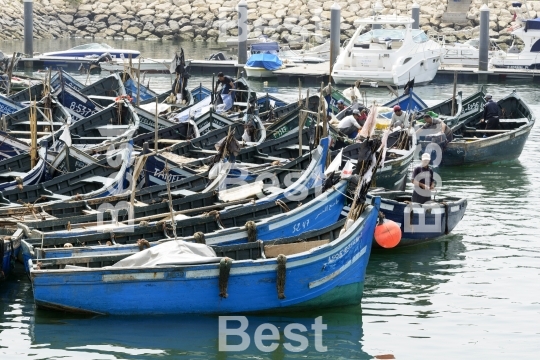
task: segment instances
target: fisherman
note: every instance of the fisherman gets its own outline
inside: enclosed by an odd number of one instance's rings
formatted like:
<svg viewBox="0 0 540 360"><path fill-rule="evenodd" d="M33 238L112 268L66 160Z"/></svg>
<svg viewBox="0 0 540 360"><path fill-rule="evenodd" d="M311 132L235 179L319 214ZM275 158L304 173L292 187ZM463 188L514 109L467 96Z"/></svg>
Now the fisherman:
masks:
<svg viewBox="0 0 540 360"><path fill-rule="evenodd" d="M222 83L222 94L224 95L229 94L233 98L234 98L235 88L234 80L231 78L227 76L225 76L223 72L219 72L218 75L218 83Z"/></svg>
<svg viewBox="0 0 540 360"><path fill-rule="evenodd" d="M339 122L338 127L339 131L353 139L357 136L358 130L362 129L362 127L365 122L365 118L362 123L360 111L356 108L353 112L353 114L345 117Z"/></svg>
<svg viewBox="0 0 540 360"><path fill-rule="evenodd" d="M343 100L341 99L337 101L337 104L338 112L340 112L346 109L346 107Z"/></svg>
<svg viewBox="0 0 540 360"><path fill-rule="evenodd" d="M480 122L480 127L484 127L485 130L495 130L499 128L499 107L497 103L492 100L492 95L488 93L484 98L486 100L486 104L484 106L483 118ZM482 137L487 137L491 136L488 132Z"/></svg>
<svg viewBox="0 0 540 360"><path fill-rule="evenodd" d="M426 113L423 117L425 122L423 126L417 130L417 134L424 133L424 136L427 129L428 131L436 133L441 132L445 134L446 138L446 143L453 141L453 134L452 129L448 126L442 121L437 119L433 119L430 115Z"/></svg>
<svg viewBox="0 0 540 360"><path fill-rule="evenodd" d="M433 171L429 165L431 159L431 155L427 153L424 153L421 158L421 165L415 168L413 172L412 178L412 182L414 187L412 198L412 202L415 203L423 204L431 200L431 191L435 188L435 184L434 180Z"/></svg>
<svg viewBox="0 0 540 360"><path fill-rule="evenodd" d="M399 105L395 105L393 109L394 112L391 119L390 128L391 129L398 127L407 128L409 127L407 116L407 112L402 111L401 107Z"/></svg>

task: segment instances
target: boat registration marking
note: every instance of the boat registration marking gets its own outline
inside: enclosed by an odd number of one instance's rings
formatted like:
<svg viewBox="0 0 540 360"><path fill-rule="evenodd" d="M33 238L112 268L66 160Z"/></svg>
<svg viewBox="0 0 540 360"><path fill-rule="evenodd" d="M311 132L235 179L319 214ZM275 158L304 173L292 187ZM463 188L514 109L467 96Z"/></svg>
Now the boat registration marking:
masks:
<svg viewBox="0 0 540 360"><path fill-rule="evenodd" d="M102 282L125 281L149 280L160 280L165 278L165 272L155 272L153 273L143 273L121 274L106 274L102 276Z"/></svg>
<svg viewBox="0 0 540 360"><path fill-rule="evenodd" d="M459 211L460 207L458 206L454 206L450 208L451 212L454 212Z"/></svg>
<svg viewBox="0 0 540 360"><path fill-rule="evenodd" d="M393 211L394 207L394 205L381 203L380 206L381 209L390 210L388 211Z"/></svg>
<svg viewBox="0 0 540 360"><path fill-rule="evenodd" d="M318 280L309 283L309 289L314 288L323 284L335 278L336 277L348 268L366 253L366 247L365 245L359 253L358 253L350 260L343 266L334 272Z"/></svg>

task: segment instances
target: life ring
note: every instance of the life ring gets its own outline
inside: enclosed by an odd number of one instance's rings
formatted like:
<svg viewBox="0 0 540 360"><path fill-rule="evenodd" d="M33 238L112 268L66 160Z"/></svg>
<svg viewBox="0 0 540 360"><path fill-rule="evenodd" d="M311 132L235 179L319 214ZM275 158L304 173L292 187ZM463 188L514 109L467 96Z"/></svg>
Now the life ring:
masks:
<svg viewBox="0 0 540 360"><path fill-rule="evenodd" d="M134 100L128 95L122 95L120 96L119 96L115 98L115 102L118 102L123 99L129 100L127 101L131 103Z"/></svg>

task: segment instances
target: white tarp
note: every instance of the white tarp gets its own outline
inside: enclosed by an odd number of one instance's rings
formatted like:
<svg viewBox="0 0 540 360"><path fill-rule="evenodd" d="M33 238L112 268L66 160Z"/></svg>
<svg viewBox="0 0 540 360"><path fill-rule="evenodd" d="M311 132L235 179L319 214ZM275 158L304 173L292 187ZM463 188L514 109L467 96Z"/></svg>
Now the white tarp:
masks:
<svg viewBox="0 0 540 360"><path fill-rule="evenodd" d="M111 266L115 268L144 267L149 267L163 265L184 265L197 264L214 263L218 262L222 259L216 256L215 251L210 247L204 244L193 243L180 240L171 240L142 251L124 259Z"/></svg>

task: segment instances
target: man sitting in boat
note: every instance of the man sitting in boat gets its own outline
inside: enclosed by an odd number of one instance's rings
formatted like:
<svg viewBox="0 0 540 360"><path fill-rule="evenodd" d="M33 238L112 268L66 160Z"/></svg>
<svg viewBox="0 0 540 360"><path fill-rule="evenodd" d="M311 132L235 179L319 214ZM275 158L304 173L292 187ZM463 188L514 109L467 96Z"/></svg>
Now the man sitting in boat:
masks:
<svg viewBox="0 0 540 360"><path fill-rule="evenodd" d="M486 104L484 106L483 118L480 122L480 127L486 130L495 130L499 128L499 107L497 103L493 101L491 94L486 94L484 98L486 100ZM493 134L488 133L483 136L488 137Z"/></svg>
<svg viewBox="0 0 540 360"><path fill-rule="evenodd" d="M412 182L414 187L412 198L412 202L416 203L423 204L431 200L431 191L434 189L435 185L433 174L433 171L429 165L431 159L431 155L427 153L424 153L421 158L421 165L415 168L413 172L412 178Z"/></svg>
<svg viewBox="0 0 540 360"><path fill-rule="evenodd" d="M401 110L401 106L397 105L393 108L394 113L392 115L390 126L391 129L398 127L398 126L404 128L408 128L409 124L408 125L407 113Z"/></svg>
<svg viewBox="0 0 540 360"><path fill-rule="evenodd" d="M360 112L357 108L353 112L353 114L345 117L339 122L338 127L339 131L346 135L350 138L355 138L365 122L365 117L362 122L362 117Z"/></svg>
<svg viewBox="0 0 540 360"><path fill-rule="evenodd" d="M448 126L442 121L437 119L434 119L427 113L423 116L425 123L421 128L416 131L418 135L425 135L429 133L444 133L446 138L446 143L453 141L453 134L452 129Z"/></svg>
<svg viewBox="0 0 540 360"><path fill-rule="evenodd" d="M235 87L233 79L227 76L225 76L223 72L219 72L218 75L218 83L222 83L222 94L224 95L229 94L233 99L234 95L234 91Z"/></svg>

